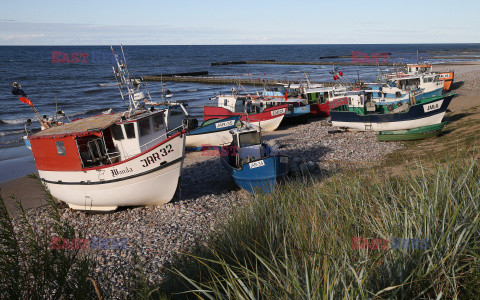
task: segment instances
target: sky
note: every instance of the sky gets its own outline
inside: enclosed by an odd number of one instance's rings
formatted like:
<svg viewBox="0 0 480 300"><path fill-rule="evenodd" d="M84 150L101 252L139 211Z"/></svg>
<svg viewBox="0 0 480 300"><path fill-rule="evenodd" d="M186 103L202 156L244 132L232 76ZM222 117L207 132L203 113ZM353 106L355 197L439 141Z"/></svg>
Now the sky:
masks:
<svg viewBox="0 0 480 300"><path fill-rule="evenodd" d="M0 0L0 45L97 45L114 44L143 45L205 45L228 44L385 44L408 43L480 43L480 1L451 0L417 1L404 0L400 1L302 0L293 1L239 0L235 1L223 0L177 0L163 1L131 0L127 1L83 0L76 1L22 0L11 1Z"/></svg>

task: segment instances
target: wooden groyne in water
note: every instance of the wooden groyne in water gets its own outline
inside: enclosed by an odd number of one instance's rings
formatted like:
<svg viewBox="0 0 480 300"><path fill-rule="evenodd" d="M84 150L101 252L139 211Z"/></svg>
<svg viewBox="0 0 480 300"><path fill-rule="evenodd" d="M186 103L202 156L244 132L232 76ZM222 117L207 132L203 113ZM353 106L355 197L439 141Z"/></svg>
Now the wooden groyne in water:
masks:
<svg viewBox="0 0 480 300"><path fill-rule="evenodd" d="M211 66L229 65L250 64L265 64L288 65L325 65L346 66L395 66L399 64L381 62L377 63L364 63L342 62L332 61L310 62L306 62L286 61L264 60L253 60L251 61L235 61L219 62L215 62L211 63Z"/></svg>
<svg viewBox="0 0 480 300"><path fill-rule="evenodd" d="M141 80L150 81L169 81L187 83L215 84L218 85L236 85L236 84L260 86L265 84L266 85L275 85L279 83L279 82L288 84L290 82L294 83L296 81L286 80L265 80L242 78L236 78L214 77L185 76L163 77L165 76L143 76ZM326 87L333 86L338 83L332 82L310 82L313 84L322 84Z"/></svg>

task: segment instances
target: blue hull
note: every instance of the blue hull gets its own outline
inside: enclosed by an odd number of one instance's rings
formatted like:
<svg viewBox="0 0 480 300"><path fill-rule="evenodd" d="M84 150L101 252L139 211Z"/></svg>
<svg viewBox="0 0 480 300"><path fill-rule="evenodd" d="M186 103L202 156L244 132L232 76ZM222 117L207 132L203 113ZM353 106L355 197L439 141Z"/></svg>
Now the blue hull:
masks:
<svg viewBox="0 0 480 300"><path fill-rule="evenodd" d="M247 164L244 164L241 169L233 168L229 163L229 156L221 156L221 161L225 168L233 178L236 184L241 188L250 193L258 192L267 193L271 193L274 189L276 185L276 180L288 173L288 157L284 156L274 156L255 161Z"/></svg>

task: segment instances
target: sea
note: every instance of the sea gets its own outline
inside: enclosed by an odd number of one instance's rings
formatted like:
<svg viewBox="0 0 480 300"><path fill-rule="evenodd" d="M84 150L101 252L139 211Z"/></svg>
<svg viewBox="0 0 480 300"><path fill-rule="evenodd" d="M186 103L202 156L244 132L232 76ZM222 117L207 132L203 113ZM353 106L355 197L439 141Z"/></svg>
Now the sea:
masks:
<svg viewBox="0 0 480 300"><path fill-rule="evenodd" d="M25 147L22 138L25 134L25 123L29 119L33 122L27 129L35 131L40 127L30 107L19 101L19 97L11 93L11 82L19 83L40 114L52 117L61 109L69 120L98 114L109 109L117 112L125 110L126 106L121 97L113 75L114 58L109 45L101 46L0 46L0 182L24 175L34 170L32 153ZM388 54L388 63L414 63L419 59L433 63L452 61L449 56L464 56L466 60L480 57L480 44L420 44L352 45L215 45L123 46L124 51L131 77L136 78L151 75L208 71L208 76L236 78L248 78L258 80L258 86L245 86L249 92L261 91L263 80L290 81L305 81L307 75L310 81L333 81L331 65L286 65L264 64L242 64L211 66L213 62L259 60L310 62L321 61L350 62L353 58L324 58L331 56L345 56L358 55L362 58L372 58ZM229 92L233 86L170 82L149 82L148 86L153 100L160 99L163 90L168 89L173 95L173 100L185 100L190 114L202 118L202 108L214 94ZM360 79L369 82L377 80L380 74L395 70L391 67L361 66L338 66L344 75L343 79L350 82ZM15 175L3 176L2 171L7 161L10 168L16 160L31 163L28 168L19 167ZM118 45L112 48L118 55L121 51Z"/></svg>

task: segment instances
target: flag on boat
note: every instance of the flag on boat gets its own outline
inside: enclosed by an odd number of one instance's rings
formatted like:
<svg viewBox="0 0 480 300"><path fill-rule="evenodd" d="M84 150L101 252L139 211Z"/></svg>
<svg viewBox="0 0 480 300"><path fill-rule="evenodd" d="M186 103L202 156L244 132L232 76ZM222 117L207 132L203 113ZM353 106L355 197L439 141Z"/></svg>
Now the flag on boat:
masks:
<svg viewBox="0 0 480 300"><path fill-rule="evenodd" d="M19 99L20 101L33 107L33 104L28 98L24 97L20 97Z"/></svg>

